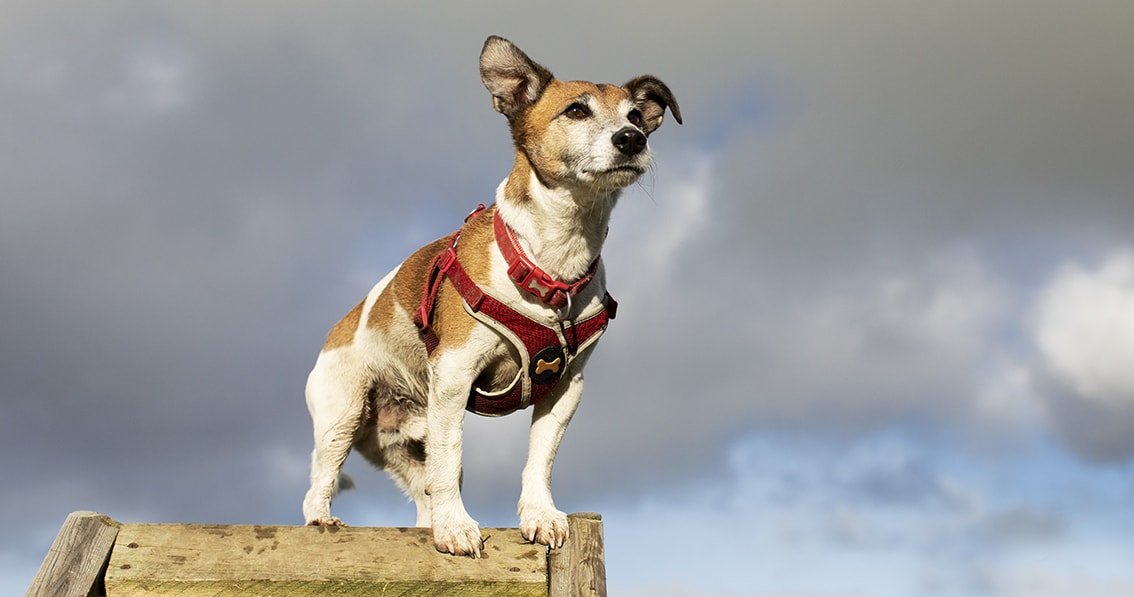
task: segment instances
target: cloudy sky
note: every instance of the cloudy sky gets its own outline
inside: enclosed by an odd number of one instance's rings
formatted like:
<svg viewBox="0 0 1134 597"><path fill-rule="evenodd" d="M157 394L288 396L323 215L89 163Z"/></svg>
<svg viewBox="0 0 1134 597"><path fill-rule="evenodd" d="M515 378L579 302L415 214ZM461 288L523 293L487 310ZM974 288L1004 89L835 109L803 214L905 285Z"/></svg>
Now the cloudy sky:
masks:
<svg viewBox="0 0 1134 597"><path fill-rule="evenodd" d="M0 506L9 513L0 552L0 594L23 592L67 513L94 509L122 521L300 524L311 439L302 386L327 330L409 251L454 229L474 203L487 201L512 164L507 129L478 79L477 56L487 34L507 36L559 76L620 83L649 71L667 81L681 103L685 126L669 121L651 138L655 167L620 201L605 251L611 290L622 308L589 367L588 393L557 461L555 491L560 508L604 514L610 592L626 596L867 597L1111 597L1134 592L1134 3L1105 1L618 2L382 6L377 2L0 2ZM465 501L484 526L514 526L527 419L468 419ZM410 526L414 513L389 480L353 457L347 467L360 487L337 500L335 513L357 525Z"/></svg>

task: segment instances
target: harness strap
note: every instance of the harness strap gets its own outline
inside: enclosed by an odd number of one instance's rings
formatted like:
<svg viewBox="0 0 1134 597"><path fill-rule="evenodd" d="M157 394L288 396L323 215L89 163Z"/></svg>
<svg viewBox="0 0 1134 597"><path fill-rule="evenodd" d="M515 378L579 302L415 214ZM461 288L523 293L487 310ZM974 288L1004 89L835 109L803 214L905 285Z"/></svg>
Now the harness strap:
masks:
<svg viewBox="0 0 1134 597"><path fill-rule="evenodd" d="M476 292L471 296L465 296L465 292L460 292L467 303L478 305L483 298L483 294L475 283L472 283L459 264L456 250L461 230L457 230L451 237L447 247L435 256L431 265L429 278L425 287L421 304L415 311L413 319L415 324L419 329L427 349L427 354L432 354L439 344L439 338L431 325L433 313L437 296L443 281L454 268L460 269L461 275L471 283L471 289ZM465 223L486 210L485 204L479 204L465 219Z"/></svg>

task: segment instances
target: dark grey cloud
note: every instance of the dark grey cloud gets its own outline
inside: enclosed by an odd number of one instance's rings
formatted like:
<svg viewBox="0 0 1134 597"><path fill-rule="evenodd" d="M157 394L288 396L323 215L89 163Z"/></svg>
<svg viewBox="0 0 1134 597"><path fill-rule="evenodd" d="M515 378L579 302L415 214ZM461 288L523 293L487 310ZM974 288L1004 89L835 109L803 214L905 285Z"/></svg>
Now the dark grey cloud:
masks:
<svg viewBox="0 0 1134 597"><path fill-rule="evenodd" d="M3 468L7 478L25 480L6 485L1 501L21 516L19 535L31 525L56 525L71 510L96 509L125 520L295 522L306 479L309 427L302 397L303 381L326 330L367 288L350 277L360 264L384 268L433 232L420 201L451 194L452 180L435 177L430 166L398 145L419 136L414 119L362 96L377 83L342 72L336 62L282 33L267 32L254 43L203 35L196 24L157 9L122 6L78 17L43 16L37 27L5 37L0 92L6 109L0 118L3 179L0 251L3 405ZM449 126L461 116L442 112L431 122ZM390 224L389 212L398 210L409 226ZM51 536L39 537L37 559ZM490 191L497 175L481 182Z"/></svg>
<svg viewBox="0 0 1134 597"><path fill-rule="evenodd" d="M1066 382L1055 378L1044 366L1037 366L1036 389L1048 410L1053 431L1080 456L1099 463L1114 462L1126 462L1134 452L1134 409L1127 405L1102 403L1086 399Z"/></svg>
<svg viewBox="0 0 1134 597"><path fill-rule="evenodd" d="M1134 145L1134 129L1120 115L1133 98L1121 64L1128 43L1127 8L1077 7L1047 3L1028 5L971 5L955 12L909 11L890 3L877 3L874 11L848 6L795 22L801 28L787 45L789 58L775 64L796 66L781 86L797 107L783 112L792 125L768 131L741 126L723 160L720 194L734 199L721 206L722 233L733 246L746 246L785 268L844 269L850 253L862 260L905 258L915 262L940 246L955 242L988 244L996 260L1047 259L1074 244L1102 246L1127 239L1134 216L1134 204L1127 201L1125 160Z"/></svg>
<svg viewBox="0 0 1134 597"><path fill-rule="evenodd" d="M624 247L626 207L615 215L609 260L615 292L621 275L652 263L647 235L682 229L673 220L696 230L666 257L662 275L629 275L631 290L621 317L602 348L618 355L617 369L593 368L610 393L587 424L613 452L633 455L634 468L610 464L609 479L704 467L732 434L755 425L796 425L846 432L917 420L981 422L983 395L1002 381L1000 364L1029 361L1027 315L1034 291L1067 256L1095 256L1128 246L1134 215L1124 157L1130 155L1134 132L1122 115L1132 100L1120 58L1129 41L1126 25L1093 12L1048 4L1030 6L1026 19L1016 20L1016 7L980 5L948 14L912 12L881 2L875 10L827 8L821 16L788 7L776 22L794 24L792 36L772 34L780 54L774 58L756 53L730 73L748 81L726 89L744 89L749 102L728 111L730 98L699 98L729 117L713 121L711 172L701 184L706 198L697 219L682 211L667 161L689 157L666 153L661 130L655 207L634 212L630 226L643 219L654 228L633 237L638 247ZM1126 434L1130 426L1115 421L1112 438ZM653 435L668 439L659 446L636 441Z"/></svg>

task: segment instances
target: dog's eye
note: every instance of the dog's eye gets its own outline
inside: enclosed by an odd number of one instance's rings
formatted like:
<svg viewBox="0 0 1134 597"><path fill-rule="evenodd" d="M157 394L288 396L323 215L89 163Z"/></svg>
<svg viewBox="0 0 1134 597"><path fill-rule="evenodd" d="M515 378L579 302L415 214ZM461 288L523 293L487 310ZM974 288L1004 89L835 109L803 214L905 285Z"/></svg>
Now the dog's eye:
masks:
<svg viewBox="0 0 1134 597"><path fill-rule="evenodd" d="M573 103L564 111L564 115L574 120L580 120L586 118L591 115L590 111L587 107L580 103Z"/></svg>
<svg viewBox="0 0 1134 597"><path fill-rule="evenodd" d="M644 121L643 115L639 110L635 109L630 112L627 116L628 121L634 126L640 128Z"/></svg>

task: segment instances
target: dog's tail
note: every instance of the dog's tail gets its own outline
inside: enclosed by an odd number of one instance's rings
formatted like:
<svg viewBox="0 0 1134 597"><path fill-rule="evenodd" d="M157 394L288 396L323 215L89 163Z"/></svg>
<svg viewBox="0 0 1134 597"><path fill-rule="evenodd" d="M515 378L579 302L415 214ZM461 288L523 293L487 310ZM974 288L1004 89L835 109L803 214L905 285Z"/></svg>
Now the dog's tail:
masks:
<svg viewBox="0 0 1134 597"><path fill-rule="evenodd" d="M336 495L343 491L351 490L356 488L355 482L353 480L348 474L340 472L333 487L333 495Z"/></svg>

